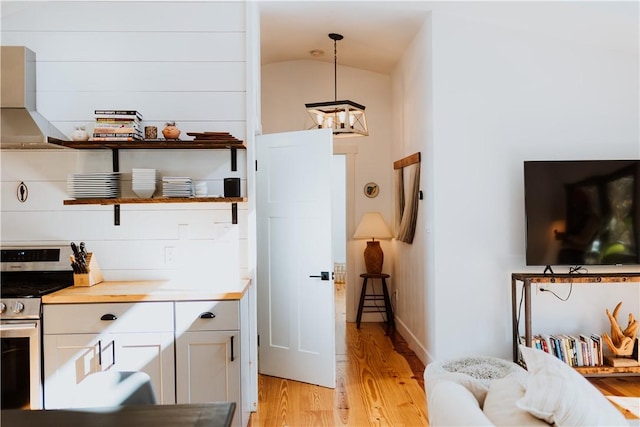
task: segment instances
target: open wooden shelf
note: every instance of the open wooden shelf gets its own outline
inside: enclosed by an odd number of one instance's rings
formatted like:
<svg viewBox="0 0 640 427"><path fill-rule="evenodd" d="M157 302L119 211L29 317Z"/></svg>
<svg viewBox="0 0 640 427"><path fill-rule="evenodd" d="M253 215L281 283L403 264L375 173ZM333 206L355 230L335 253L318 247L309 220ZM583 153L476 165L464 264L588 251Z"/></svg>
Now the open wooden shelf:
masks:
<svg viewBox="0 0 640 427"><path fill-rule="evenodd" d="M68 148L86 150L110 150L112 155L113 172L119 172L120 168L119 153L120 149L185 149L230 150L231 171L237 171L237 149L247 149L243 142L230 135L221 133L211 139L191 140L185 141L181 140L161 139L130 141L67 141L52 137L48 137L49 143ZM114 225L120 225L120 204L180 203L231 203L232 223L237 225L238 217L237 203L247 201L246 197L190 197L172 198L166 197L144 198L104 198L68 199L63 201L63 205L114 205Z"/></svg>
<svg viewBox="0 0 640 427"><path fill-rule="evenodd" d="M126 141L84 141L80 142L74 141L66 141L55 138L49 137L47 142L64 147L78 149L246 149L246 147L240 140L217 140L213 141L177 140L156 139L152 140Z"/></svg>
<svg viewBox="0 0 640 427"><path fill-rule="evenodd" d="M596 273L552 274L512 273L512 323L513 357L514 362L519 362L518 342L520 335L518 322L519 320L517 294L518 295L517 282L521 282L523 287L522 292L524 315L525 342L527 346L532 347L532 327L531 284L590 284L594 285L615 283L640 284L640 272L623 272L621 273ZM626 375L640 375L640 366L626 367L616 367L606 365L602 366L594 366L574 367L576 371L585 376Z"/></svg>
<svg viewBox="0 0 640 427"><path fill-rule="evenodd" d="M76 199L68 199L63 201L64 205L109 205L132 204L168 203L232 203L245 202L248 200L243 197L155 197L153 198L98 198Z"/></svg>
<svg viewBox="0 0 640 427"><path fill-rule="evenodd" d="M640 366L632 367L614 367L606 365L602 366L574 367L576 371L585 376L590 376L618 374L640 374Z"/></svg>
<svg viewBox="0 0 640 427"><path fill-rule="evenodd" d="M574 283L587 284L610 283L623 283L627 282L636 283L640 283L640 272L628 272L624 273L589 273L559 274L546 274L524 273L512 273L513 280L532 283Z"/></svg>

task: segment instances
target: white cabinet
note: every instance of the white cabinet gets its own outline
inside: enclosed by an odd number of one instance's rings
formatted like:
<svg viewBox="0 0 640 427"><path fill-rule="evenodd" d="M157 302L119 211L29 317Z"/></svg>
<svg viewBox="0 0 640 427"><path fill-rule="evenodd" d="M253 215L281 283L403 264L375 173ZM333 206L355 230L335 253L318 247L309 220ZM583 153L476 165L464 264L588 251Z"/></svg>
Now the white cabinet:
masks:
<svg viewBox="0 0 640 427"><path fill-rule="evenodd" d="M93 373L107 370L124 371L143 371L150 375L156 400L161 404L230 401L237 404L232 426L247 427L251 410L249 347L249 303L246 293L240 300L112 303L45 304L43 311L44 384L46 409L71 407L83 381Z"/></svg>
<svg viewBox="0 0 640 427"><path fill-rule="evenodd" d="M244 425L242 413L241 373L240 310L240 301L193 301L191 302L176 302L176 373L177 403L201 403L213 401L229 401L236 402L237 408L232 425L237 426Z"/></svg>
<svg viewBox="0 0 640 427"><path fill-rule="evenodd" d="M175 403L175 370L173 320L173 303L169 302L154 303L82 304L45 305L43 311L44 334L43 338L45 389L44 404L46 409L70 407L77 393L82 392L81 383L92 373L109 370L126 371L144 371L151 377L152 385L158 403Z"/></svg>

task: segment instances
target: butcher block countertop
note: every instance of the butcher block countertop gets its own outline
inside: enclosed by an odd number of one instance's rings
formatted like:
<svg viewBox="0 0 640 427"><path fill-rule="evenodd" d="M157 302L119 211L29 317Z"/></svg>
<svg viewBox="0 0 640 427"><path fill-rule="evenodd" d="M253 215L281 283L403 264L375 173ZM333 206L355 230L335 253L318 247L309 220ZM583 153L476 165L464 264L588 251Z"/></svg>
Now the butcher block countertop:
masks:
<svg viewBox="0 0 640 427"><path fill-rule="evenodd" d="M73 286L42 296L42 303L49 304L129 302L180 301L215 300L240 300L248 288L250 279L240 279L235 284L231 283L203 286L186 285L172 281L106 281L90 287L77 287Z"/></svg>

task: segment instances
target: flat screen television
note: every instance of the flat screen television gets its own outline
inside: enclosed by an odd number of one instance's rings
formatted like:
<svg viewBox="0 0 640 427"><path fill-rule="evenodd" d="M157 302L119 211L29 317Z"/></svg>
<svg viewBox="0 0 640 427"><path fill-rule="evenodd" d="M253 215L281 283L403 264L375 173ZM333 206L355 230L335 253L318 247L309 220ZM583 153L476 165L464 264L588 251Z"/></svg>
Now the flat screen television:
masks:
<svg viewBox="0 0 640 427"><path fill-rule="evenodd" d="M524 179L526 226L526 264L530 266L540 266L627 265L640 265L640 160L582 160L564 161L524 161Z"/></svg>

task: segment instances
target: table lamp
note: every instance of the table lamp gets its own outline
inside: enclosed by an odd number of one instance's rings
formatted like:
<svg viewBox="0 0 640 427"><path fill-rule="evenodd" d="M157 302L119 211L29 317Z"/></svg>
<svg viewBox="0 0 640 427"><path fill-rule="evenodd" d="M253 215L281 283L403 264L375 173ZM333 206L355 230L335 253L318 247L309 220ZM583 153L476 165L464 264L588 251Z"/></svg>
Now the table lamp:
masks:
<svg viewBox="0 0 640 427"><path fill-rule="evenodd" d="M383 218L379 212L369 212L364 214L354 234L354 239L371 239L367 244L364 253L364 257L366 268L368 274L381 274L384 257L380 242L374 239L391 239L392 235Z"/></svg>

